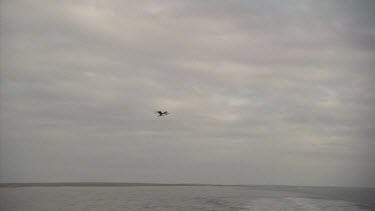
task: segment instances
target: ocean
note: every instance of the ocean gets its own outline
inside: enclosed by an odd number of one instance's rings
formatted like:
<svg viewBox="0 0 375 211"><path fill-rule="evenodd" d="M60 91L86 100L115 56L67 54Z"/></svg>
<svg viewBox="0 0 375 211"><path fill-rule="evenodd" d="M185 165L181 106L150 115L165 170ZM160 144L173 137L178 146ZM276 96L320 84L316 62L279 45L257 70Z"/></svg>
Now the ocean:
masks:
<svg viewBox="0 0 375 211"><path fill-rule="evenodd" d="M364 211L375 210L375 189L365 188L348 188L314 187L270 186L205 186L183 185L158 185L148 186L108 186L84 187L80 186L42 187L0 187L0 211L110 211L170 211L174 210L183 211L247 211L293 211L297 210L314 211L322 210L327 211Z"/></svg>

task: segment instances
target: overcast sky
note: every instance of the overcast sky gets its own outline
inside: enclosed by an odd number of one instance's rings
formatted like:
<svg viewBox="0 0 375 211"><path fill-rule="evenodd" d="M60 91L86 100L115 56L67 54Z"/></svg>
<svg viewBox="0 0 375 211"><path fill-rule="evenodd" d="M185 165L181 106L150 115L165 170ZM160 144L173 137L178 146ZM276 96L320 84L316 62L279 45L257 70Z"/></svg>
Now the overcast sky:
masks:
<svg viewBox="0 0 375 211"><path fill-rule="evenodd" d="M259 184L366 186L375 186L375 72L375 1L326 0L322 1L300 0L232 1L228 0L184 1L143 0L125 1L92 0L76 1L1 0L1 163L0 182L145 182L178 183ZM165 117L156 117L155 110L166 110L172 114Z"/></svg>

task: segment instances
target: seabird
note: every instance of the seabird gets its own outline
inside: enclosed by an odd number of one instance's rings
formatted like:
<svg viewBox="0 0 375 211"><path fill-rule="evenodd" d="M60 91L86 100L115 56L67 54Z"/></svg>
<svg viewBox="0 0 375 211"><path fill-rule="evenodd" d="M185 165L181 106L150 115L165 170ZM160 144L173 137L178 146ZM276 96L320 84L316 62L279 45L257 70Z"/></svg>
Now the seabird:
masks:
<svg viewBox="0 0 375 211"><path fill-rule="evenodd" d="M155 112L159 114L159 116L158 117L167 115L170 114L166 111L162 112L163 111L157 111Z"/></svg>

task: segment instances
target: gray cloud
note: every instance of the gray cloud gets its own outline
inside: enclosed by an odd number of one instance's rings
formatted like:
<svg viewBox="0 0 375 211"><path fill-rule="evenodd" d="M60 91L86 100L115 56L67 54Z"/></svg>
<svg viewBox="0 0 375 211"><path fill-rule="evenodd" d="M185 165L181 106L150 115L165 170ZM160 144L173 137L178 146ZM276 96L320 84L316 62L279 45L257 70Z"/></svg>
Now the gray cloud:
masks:
<svg viewBox="0 0 375 211"><path fill-rule="evenodd" d="M1 178L1 182L86 181L218 183L229 184L270 184L374 186L374 136L375 104L373 80L375 27L372 10L375 6L372 1L290 1L281 3L276 1L64 1L1 1L1 11ZM172 112L167 118L157 118L153 112L160 109Z"/></svg>

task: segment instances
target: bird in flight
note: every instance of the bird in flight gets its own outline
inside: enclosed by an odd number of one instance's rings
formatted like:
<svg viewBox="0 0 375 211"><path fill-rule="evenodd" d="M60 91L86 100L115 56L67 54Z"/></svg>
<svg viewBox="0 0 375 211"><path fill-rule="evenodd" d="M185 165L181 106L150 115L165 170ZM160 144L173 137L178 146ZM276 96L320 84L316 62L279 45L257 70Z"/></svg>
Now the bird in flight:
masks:
<svg viewBox="0 0 375 211"><path fill-rule="evenodd" d="M154 113L158 113L160 115L158 117L167 115L170 114L166 111L162 112L163 111L157 111Z"/></svg>

